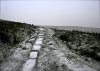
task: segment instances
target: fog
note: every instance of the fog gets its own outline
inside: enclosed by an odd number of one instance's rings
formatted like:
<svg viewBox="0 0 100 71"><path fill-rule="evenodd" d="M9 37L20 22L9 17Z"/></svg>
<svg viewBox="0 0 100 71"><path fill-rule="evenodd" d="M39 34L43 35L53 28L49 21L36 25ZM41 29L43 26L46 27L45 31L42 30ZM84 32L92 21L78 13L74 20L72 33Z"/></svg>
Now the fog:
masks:
<svg viewBox="0 0 100 71"><path fill-rule="evenodd" d="M43 25L60 26L78 26L91 27L95 27L100 28L100 3L99 5L100 1L98 0L13 0L15 1L11 0L3 0L1 1L0 2L0 19L4 19L9 20L21 22L32 24L39 25Z"/></svg>

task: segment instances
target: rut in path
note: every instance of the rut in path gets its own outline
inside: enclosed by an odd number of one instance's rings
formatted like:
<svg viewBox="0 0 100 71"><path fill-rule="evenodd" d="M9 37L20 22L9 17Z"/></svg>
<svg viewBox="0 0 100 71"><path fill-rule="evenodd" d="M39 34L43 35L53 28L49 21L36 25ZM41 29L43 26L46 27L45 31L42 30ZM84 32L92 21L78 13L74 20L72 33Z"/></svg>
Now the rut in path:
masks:
<svg viewBox="0 0 100 71"><path fill-rule="evenodd" d="M23 66L22 71L34 71L35 69L36 64L38 57L39 52L42 47L43 41L45 35L44 32L45 34L45 29L41 28L39 28L39 33L33 46L30 53L29 58L25 63Z"/></svg>

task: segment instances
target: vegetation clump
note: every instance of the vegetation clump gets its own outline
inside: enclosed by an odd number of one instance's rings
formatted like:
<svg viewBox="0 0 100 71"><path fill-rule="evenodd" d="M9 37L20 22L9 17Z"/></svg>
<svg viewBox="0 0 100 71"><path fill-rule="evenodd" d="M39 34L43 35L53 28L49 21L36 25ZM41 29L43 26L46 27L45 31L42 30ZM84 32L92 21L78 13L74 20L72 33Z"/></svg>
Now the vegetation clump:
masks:
<svg viewBox="0 0 100 71"><path fill-rule="evenodd" d="M3 20L0 20L0 63L10 55L11 55L11 49L16 46L16 45L24 40L25 40L26 37L30 37L33 32L34 34L36 26L27 24L25 23L15 22Z"/></svg>
<svg viewBox="0 0 100 71"><path fill-rule="evenodd" d="M64 42L66 43L66 44L69 48L70 49L74 51L78 54L85 56L90 57L98 61L100 61L100 33L95 33L85 32L73 30L71 31L65 30L67 31L63 30L58 30L54 29L55 33L54 36L58 38Z"/></svg>

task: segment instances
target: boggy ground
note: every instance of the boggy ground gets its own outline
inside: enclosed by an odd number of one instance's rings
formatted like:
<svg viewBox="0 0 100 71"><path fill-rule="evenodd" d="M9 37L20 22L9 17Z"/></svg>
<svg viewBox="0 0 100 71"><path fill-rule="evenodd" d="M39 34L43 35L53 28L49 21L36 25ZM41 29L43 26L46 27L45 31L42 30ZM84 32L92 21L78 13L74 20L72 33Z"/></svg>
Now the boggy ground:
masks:
<svg viewBox="0 0 100 71"><path fill-rule="evenodd" d="M44 40L44 43L41 50L40 51L40 52L37 64L37 71L100 71L100 62L97 61L91 58L80 55L77 54L68 48L69 47L65 45L67 44L65 44L60 40L54 36L52 36L56 33L52 30L50 29L47 29L46 34L46 36Z"/></svg>
<svg viewBox="0 0 100 71"><path fill-rule="evenodd" d="M85 56L78 54L76 53L78 52L71 50L73 49L68 48L70 47L66 45L66 42L64 42L56 36L54 36L57 32L54 31L54 30L46 28L45 34L46 33L44 38L41 50L39 51L39 55L37 60L36 69L35 71L100 71L100 62L95 60L95 59ZM7 60L2 63L0 67L1 71L21 71L21 68L22 66L28 58L29 56L30 51L33 44L37 35L37 34L33 33L31 37L32 38L26 38L26 40L19 44L18 47L13 50L14 52ZM59 33L58 35L60 35Z"/></svg>
<svg viewBox="0 0 100 71"><path fill-rule="evenodd" d="M67 31L63 30L54 30L55 32L54 36L58 38L60 40L62 40L62 42L66 42L65 43L68 47L69 49L75 52L80 55L84 56L89 57L96 60L96 61L100 61L100 43L99 45L100 41L100 33L97 33L95 32L96 33L90 32L75 31L77 30L70 31L66 30Z"/></svg>
<svg viewBox="0 0 100 71"><path fill-rule="evenodd" d="M38 34L34 35L36 34L33 34L32 38L28 39L30 38L26 38L26 40L25 40L21 43L14 49L13 48L13 53L10 55L12 56L10 56L4 60L1 64L0 69L0 71L21 71L22 67L22 65L25 63L26 59L27 61L30 53L30 51L31 49L37 35Z"/></svg>
<svg viewBox="0 0 100 71"><path fill-rule="evenodd" d="M24 61L28 60L29 54L33 44L36 38L38 33L37 32L33 32L30 37L23 38L26 39L22 42L16 45L16 47L11 47L13 48L8 50L12 51L12 54L10 55L5 59L3 59L3 61L0 65L0 71L21 71L22 65L26 62ZM8 52L8 51L7 50L7 52ZM10 51L10 53L11 53L11 52Z"/></svg>

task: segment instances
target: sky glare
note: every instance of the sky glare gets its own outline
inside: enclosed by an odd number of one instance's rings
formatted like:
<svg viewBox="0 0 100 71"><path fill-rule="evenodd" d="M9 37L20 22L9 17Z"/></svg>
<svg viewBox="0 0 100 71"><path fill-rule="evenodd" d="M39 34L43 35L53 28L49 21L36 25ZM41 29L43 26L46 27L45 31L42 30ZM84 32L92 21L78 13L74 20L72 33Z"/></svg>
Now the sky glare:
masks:
<svg viewBox="0 0 100 71"><path fill-rule="evenodd" d="M23 22L31 24L39 25L43 25L60 26L79 26L92 27L96 27L100 28L100 1L98 0L4 0L0 1L0 19L12 20L13 21Z"/></svg>

